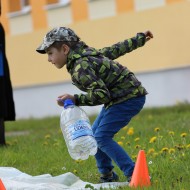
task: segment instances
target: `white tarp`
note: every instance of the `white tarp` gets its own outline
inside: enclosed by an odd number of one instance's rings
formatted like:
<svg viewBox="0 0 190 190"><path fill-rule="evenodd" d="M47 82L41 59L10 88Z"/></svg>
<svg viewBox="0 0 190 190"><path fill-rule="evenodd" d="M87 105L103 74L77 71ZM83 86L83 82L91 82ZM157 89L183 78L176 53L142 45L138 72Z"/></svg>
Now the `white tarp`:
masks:
<svg viewBox="0 0 190 190"><path fill-rule="evenodd" d="M87 190L92 188L86 188L84 187L88 184L92 186L96 189L105 188L113 188L113 189L120 186L127 186L129 182L117 182L98 184L94 184L82 181L80 178L69 172L58 176L51 176L50 174L46 174L37 176L32 176L22 172L12 167L0 167L0 178L5 186L6 190Z"/></svg>

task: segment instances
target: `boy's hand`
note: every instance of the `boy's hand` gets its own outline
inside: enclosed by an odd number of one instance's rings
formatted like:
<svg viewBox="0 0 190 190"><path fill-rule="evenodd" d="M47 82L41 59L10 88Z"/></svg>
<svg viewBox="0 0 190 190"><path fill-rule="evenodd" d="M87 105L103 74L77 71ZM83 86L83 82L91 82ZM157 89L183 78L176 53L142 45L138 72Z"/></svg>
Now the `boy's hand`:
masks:
<svg viewBox="0 0 190 190"><path fill-rule="evenodd" d="M59 96L57 100L57 104L60 106L64 106L64 101L67 99L71 99L75 105L75 99L73 95L68 94L64 94L64 95Z"/></svg>
<svg viewBox="0 0 190 190"><path fill-rule="evenodd" d="M153 39L153 35L151 31L148 31L144 32L144 33L146 37L146 42L149 41L152 37Z"/></svg>

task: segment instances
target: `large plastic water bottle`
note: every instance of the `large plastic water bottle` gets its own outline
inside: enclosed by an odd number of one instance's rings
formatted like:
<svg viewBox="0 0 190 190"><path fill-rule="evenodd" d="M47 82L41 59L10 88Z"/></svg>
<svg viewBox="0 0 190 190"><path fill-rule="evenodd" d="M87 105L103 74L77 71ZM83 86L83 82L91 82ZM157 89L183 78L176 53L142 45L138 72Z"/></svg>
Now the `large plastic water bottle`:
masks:
<svg viewBox="0 0 190 190"><path fill-rule="evenodd" d="M61 114L60 123L61 128L68 150L68 151L71 157L76 160L80 159L83 160L88 159L89 155L95 155L97 151L97 144L92 131L89 119L87 115L84 110L77 106L75 106L71 99L68 99L64 101L64 108Z"/></svg>

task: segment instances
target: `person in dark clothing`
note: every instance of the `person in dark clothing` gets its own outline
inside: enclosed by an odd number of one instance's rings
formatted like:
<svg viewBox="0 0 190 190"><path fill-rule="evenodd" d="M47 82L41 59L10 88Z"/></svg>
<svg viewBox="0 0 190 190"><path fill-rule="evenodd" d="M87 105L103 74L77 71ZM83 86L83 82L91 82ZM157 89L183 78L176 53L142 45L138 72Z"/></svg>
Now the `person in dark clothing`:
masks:
<svg viewBox="0 0 190 190"><path fill-rule="evenodd" d="M4 122L7 121L14 121L15 119L15 107L13 97L12 85L11 83L9 69L8 62L6 57L5 48L5 34L4 29L1 23L0 24L0 146L2 146L6 145L5 132L5 126ZM1 14L1 1L0 3L0 16Z"/></svg>

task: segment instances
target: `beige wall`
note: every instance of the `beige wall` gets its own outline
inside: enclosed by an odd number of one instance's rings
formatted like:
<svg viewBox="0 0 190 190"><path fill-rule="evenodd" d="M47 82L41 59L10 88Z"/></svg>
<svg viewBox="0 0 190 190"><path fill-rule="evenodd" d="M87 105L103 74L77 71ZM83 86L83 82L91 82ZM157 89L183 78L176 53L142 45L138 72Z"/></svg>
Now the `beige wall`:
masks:
<svg viewBox="0 0 190 190"><path fill-rule="evenodd" d="M145 46L119 59L120 62L136 72L140 72L154 70L177 67L185 65L190 65L190 55L189 51L190 37L190 27L187 23L190 18L190 13L189 8L190 2L176 3L163 7L143 11L126 13L116 16L99 20L87 21L81 22L71 25L70 25L82 39L90 45L99 48L110 45L118 41L131 37L136 34L136 32L144 31L150 29L154 34L155 38ZM70 80L70 75L66 72L66 68L58 70L47 61L47 56L38 54L35 51L36 47L38 46L47 30L41 30L23 35L7 36L7 55L9 62L12 81L14 87L19 87L31 85L52 83Z"/></svg>

